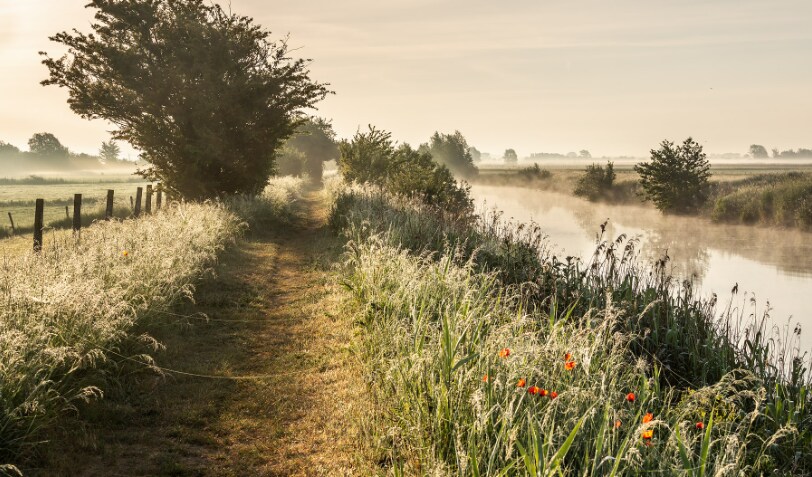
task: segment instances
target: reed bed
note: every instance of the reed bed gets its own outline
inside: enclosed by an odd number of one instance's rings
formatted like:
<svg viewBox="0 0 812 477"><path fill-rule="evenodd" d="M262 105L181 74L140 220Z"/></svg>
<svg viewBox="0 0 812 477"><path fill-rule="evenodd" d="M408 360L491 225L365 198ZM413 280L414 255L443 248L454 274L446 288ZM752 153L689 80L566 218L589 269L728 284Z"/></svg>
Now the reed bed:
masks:
<svg viewBox="0 0 812 477"><path fill-rule="evenodd" d="M331 224L347 236L346 283L357 304L362 333L359 348L379 410L367 425L381 452L381 461L395 475L808 475L812 470L812 418L807 357L799 352L793 332L779 338L747 304L732 299L726 306L696 298L689 283L677 283L665 273L667 257L650 266L638 262L635 240L601 241L589 261L551 256L539 226L506 223L496 214L458 217L372 189L336 189Z"/></svg>
<svg viewBox="0 0 812 477"><path fill-rule="evenodd" d="M275 214L290 216L292 200L301 186L301 181L274 181L260 198L235 200L224 203L172 203L159 213L140 218L96 223L82 231L80 236L67 236L51 243L39 254L31 252L12 257L5 257L0 265L0 462L24 458L39 442L46 430L57 423L60 415L75 410L77 403L102 397L105 389L116 382L118 365L133 360L148 366L152 363L151 353L162 347L147 334L150 325L175 320L169 310L180 301L191 299L195 283L208 273L225 247L244 232L248 224ZM14 472L14 466L0 466L0 474Z"/></svg>

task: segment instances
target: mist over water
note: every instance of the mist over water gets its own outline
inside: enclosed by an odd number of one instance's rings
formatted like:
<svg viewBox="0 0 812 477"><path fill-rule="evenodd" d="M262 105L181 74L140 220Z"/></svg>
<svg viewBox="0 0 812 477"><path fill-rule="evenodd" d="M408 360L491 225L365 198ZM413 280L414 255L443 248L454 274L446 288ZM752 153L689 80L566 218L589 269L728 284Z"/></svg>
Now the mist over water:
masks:
<svg viewBox="0 0 812 477"><path fill-rule="evenodd" d="M640 206L596 204L566 194L522 188L474 185L471 192L479 208L497 209L503 212L505 218L521 222L536 221L548 236L553 251L562 256L572 255L588 261L594 252L601 224L609 219L604 239L613 239L622 234L638 238L641 258L649 264L668 253L673 274L683 279L693 279L704 297L717 293L720 310L733 298L734 305L760 317L769 305L771 323L783 330L786 325L791 330L798 324L802 325L801 344L803 350L812 351L812 317L809 312L809 302L812 297L812 233L800 231L737 225L715 224L707 220L691 217L665 216L653 208ZM738 295L732 295L731 290L738 282Z"/></svg>

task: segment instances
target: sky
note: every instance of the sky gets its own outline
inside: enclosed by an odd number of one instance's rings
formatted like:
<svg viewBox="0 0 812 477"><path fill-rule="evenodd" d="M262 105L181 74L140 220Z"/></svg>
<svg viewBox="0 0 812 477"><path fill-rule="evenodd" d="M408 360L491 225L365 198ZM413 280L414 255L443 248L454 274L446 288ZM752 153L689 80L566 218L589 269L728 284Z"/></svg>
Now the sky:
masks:
<svg viewBox="0 0 812 477"><path fill-rule="evenodd" d="M812 3L808 0L614 0L554 1L410 0L230 0L232 12L251 16L278 38L288 34L296 55L311 59L311 78L328 83L335 93L321 103L316 114L332 119L338 135L346 138L370 124L392 132L393 138L416 145L426 141L433 132L461 131L478 150L500 156L506 148L514 148L521 157L536 152L592 151L593 156L644 156L664 138L678 141L693 135L710 153L746 152L751 143L784 149L812 146ZM47 36L74 28L88 32L93 11L83 8L87 0L0 0L0 139L25 149L28 138L35 132L52 132L74 151L95 153L112 126L102 121L85 121L70 111L65 90L38 85L47 72L36 52L44 50L55 56L62 52Z"/></svg>

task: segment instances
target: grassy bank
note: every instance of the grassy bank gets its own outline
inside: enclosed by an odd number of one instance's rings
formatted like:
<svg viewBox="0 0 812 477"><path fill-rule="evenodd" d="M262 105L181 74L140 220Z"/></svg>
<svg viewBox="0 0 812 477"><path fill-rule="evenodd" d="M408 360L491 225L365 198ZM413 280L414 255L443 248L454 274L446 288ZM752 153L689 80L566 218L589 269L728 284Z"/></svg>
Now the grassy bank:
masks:
<svg viewBox="0 0 812 477"><path fill-rule="evenodd" d="M102 397L106 389L116 387L122 377L151 363L150 353L163 346L148 335L151 326L174 318L171 308L190 297L196 282L209 271L223 249L243 232L247 222L259 222L290 213L289 207L300 181L275 181L261 198L230 201L226 204L174 203L157 214L135 219L97 223L82 231L80 241L69 234L47 245L41 254L25 253L5 259L0 267L0 403L0 462L17 462L29 458L46 431L59 423L59 416L75 409L77 403Z"/></svg>
<svg viewBox="0 0 812 477"><path fill-rule="evenodd" d="M714 178L711 182L711 193L707 204L695 213L717 222L800 228L806 230L812 229L812 173L803 171L771 172L724 169L715 173ZM530 175L526 172L497 170L481 174L476 181L485 185L500 185L535 188L573 195L582 172L570 169L540 170L547 173ZM600 191L595 200L612 204L640 204L641 187L637 175L633 170L620 168L613 187Z"/></svg>
<svg viewBox="0 0 812 477"><path fill-rule="evenodd" d="M603 242L589 264L550 256L537 227L507 224L498 218L450 217L414 201L398 199L379 192L355 189L336 192L331 224L348 237L345 276L359 309L360 349L378 409L368 424L384 462L395 475L650 475L651 471L668 475L804 475L812 471L812 402L809 395L808 362L792 346L793 336L780 342L765 332L762 321L748 319L749 310L732 301L725 307L697 299L688 284L675 283L665 272L665 262L650 269L637 261L634 241Z"/></svg>

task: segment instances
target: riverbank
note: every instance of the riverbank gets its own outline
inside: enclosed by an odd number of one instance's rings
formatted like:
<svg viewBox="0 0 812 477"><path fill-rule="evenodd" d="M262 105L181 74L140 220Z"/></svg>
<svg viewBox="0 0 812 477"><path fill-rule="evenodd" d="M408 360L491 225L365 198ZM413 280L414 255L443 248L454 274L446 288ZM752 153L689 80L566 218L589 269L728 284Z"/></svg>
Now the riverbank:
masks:
<svg viewBox="0 0 812 477"><path fill-rule="evenodd" d="M807 360L788 347L780 350L770 346L770 333L736 307L699 299L667 274L665 264L651 269L635 261L635 247L625 239L603 241L591 261L560 260L550 254L541 227L505 223L492 215L470 223L435 214L430 207L383 194L355 190L339 194L331 222L351 239L347 255L346 282L360 308L357 319L362 331L362 355L376 408L372 418L375 439L394 475L474 475L560 473L567 475L641 475L703 472L709 475L802 475L812 470L812 411Z"/></svg>
<svg viewBox="0 0 812 477"><path fill-rule="evenodd" d="M711 193L706 205L693 214L715 222L812 230L812 167L804 164L756 165L728 164L712 167ZM569 166L565 168L495 168L483 169L471 182L478 185L527 187L573 195L579 178L583 175L583 170ZM651 206L640 199L639 177L629 164L615 166L616 178L612 187L600 191L594 200L608 204L641 205Z"/></svg>

